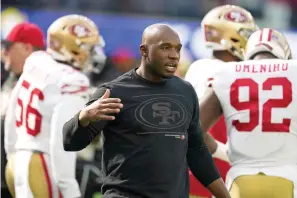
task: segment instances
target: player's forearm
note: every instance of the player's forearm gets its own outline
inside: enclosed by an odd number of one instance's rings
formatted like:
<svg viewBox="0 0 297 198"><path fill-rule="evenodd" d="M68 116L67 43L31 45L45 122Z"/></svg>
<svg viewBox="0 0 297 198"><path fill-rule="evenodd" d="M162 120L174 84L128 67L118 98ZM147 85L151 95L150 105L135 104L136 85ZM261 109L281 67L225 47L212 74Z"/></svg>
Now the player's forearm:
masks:
<svg viewBox="0 0 297 198"><path fill-rule="evenodd" d="M231 197L222 179L220 178L214 181L209 185L208 185L207 189L217 198L231 198Z"/></svg>
<svg viewBox="0 0 297 198"><path fill-rule="evenodd" d="M64 149L67 151L78 151L83 149L100 133L100 129L96 128L96 129L91 125L89 125L85 127L80 126L79 121L79 114L75 116L70 120L64 124L63 131L63 141Z"/></svg>
<svg viewBox="0 0 297 198"><path fill-rule="evenodd" d="M206 133L204 136L204 140L209 150L213 157L227 162L230 163L229 156L228 158L227 151L227 146L224 144L220 142L215 140L209 133Z"/></svg>
<svg viewBox="0 0 297 198"><path fill-rule="evenodd" d="M218 147L217 143L213 137L207 132L205 133L204 134L204 139L205 143L207 146L211 154L214 154L217 149L217 145Z"/></svg>

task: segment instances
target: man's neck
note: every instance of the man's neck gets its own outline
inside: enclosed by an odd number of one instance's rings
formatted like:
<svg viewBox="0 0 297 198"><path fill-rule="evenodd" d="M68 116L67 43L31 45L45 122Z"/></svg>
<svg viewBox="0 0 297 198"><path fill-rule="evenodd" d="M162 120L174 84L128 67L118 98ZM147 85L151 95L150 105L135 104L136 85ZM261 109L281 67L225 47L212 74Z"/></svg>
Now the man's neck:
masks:
<svg viewBox="0 0 297 198"><path fill-rule="evenodd" d="M136 74L145 79L149 81L156 82L158 82L162 80L160 77L158 77L154 76L152 72L150 71L149 71L148 67L150 66L147 66L142 63L141 64L137 70L136 69Z"/></svg>

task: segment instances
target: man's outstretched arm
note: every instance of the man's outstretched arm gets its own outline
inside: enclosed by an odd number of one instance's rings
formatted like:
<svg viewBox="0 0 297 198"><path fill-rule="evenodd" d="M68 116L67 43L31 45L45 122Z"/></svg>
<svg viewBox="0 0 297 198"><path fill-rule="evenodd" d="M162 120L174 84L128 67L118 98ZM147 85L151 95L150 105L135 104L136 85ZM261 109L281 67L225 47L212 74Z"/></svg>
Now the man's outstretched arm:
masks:
<svg viewBox="0 0 297 198"><path fill-rule="evenodd" d="M63 136L64 149L67 151L78 151L84 149L103 129L106 125L109 120L115 120L115 114L119 113L121 108L123 107L119 98L110 98L110 90L102 87L95 92L88 103L86 107L82 109L79 113L70 120L66 122L63 128Z"/></svg>
<svg viewBox="0 0 297 198"><path fill-rule="evenodd" d="M90 122L85 123L81 118L82 117L83 109L82 110L78 112L75 116L64 124L63 129L63 140L64 150L69 151L78 151L83 149L99 134L106 124L105 121L100 121L90 124ZM86 106L90 105L97 100L104 94L106 89L101 88L96 91L92 96L86 105Z"/></svg>

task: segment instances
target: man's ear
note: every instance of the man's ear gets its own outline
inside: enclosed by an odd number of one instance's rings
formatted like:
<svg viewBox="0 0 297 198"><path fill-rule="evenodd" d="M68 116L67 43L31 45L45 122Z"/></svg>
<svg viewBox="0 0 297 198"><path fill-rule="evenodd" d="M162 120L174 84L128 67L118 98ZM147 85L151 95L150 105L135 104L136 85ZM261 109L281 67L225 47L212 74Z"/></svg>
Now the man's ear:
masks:
<svg viewBox="0 0 297 198"><path fill-rule="evenodd" d="M140 47L140 52L143 57L147 57L148 55L148 48L146 44L141 44Z"/></svg>

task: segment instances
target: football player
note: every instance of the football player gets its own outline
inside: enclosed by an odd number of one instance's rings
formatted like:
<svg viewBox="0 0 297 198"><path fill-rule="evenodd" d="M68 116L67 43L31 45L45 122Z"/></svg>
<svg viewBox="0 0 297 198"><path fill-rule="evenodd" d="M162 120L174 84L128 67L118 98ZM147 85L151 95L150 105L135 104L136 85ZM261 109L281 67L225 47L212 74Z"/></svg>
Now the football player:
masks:
<svg viewBox="0 0 297 198"><path fill-rule="evenodd" d="M223 5L215 8L208 12L202 21L201 25L203 30L206 47L213 49L212 50L213 59L203 59L195 61L190 67L184 79L191 83L195 89L199 99L202 98L207 87L206 84L207 80L213 78L212 73L217 70L216 66L224 62L235 62L243 60L243 54L247 40L253 31L257 30L257 26L251 14L246 10L240 7L231 5ZM230 167L228 158L225 154L226 149L225 144L227 140L226 133L226 127L223 115L214 126L209 131L212 136L218 141L218 147L213 150L210 150L215 158L215 162L223 179L225 178L226 174ZM201 197L210 197L211 195L190 173L191 185L191 194L199 195ZM205 141L207 142L210 136L206 134Z"/></svg>
<svg viewBox="0 0 297 198"><path fill-rule="evenodd" d="M75 178L75 173L76 153L64 152L62 141L62 128L65 122L71 118L80 109L84 106L88 95L89 81L82 71L92 65L92 56L97 49L95 48L102 48L102 40L97 27L94 22L85 16L77 15L68 15L58 19L52 23L48 29L47 42L47 51L39 51L35 52L28 57L25 63L23 73L20 78L12 93L5 123L5 133L15 133L16 139L16 143L11 139L7 139L5 145L15 145L15 153L6 146L9 157L6 172L6 176L7 180L14 192L16 198L54 198L58 197L73 198L80 197L80 192L78 184Z"/></svg>
<svg viewBox="0 0 297 198"><path fill-rule="evenodd" d="M297 60L291 60L291 50L284 36L275 30L266 28L253 33L248 42L245 57L246 61L237 63L230 63L223 66L218 72L213 75L213 79L209 83L209 89L206 93L200 104L201 122L203 130L207 131L212 124L223 114L226 120L228 135L228 155L232 166L227 176L226 183L233 198L265 198L278 197L287 198L297 197L297 127L297 114L295 110L297 107L297 83L296 79L297 67ZM212 145L207 145L212 149Z"/></svg>

